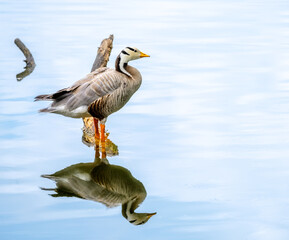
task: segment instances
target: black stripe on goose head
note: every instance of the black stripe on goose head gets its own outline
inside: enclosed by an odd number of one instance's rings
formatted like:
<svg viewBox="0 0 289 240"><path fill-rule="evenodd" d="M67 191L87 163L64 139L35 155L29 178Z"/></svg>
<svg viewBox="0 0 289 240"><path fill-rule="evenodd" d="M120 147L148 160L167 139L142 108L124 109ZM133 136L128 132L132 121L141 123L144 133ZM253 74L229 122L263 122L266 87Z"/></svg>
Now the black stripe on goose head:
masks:
<svg viewBox="0 0 289 240"><path fill-rule="evenodd" d="M121 53L126 54L124 55L129 55L126 51L122 50Z"/></svg>
<svg viewBox="0 0 289 240"><path fill-rule="evenodd" d="M130 47L127 47L128 49L132 51L136 52L138 51Z"/></svg>

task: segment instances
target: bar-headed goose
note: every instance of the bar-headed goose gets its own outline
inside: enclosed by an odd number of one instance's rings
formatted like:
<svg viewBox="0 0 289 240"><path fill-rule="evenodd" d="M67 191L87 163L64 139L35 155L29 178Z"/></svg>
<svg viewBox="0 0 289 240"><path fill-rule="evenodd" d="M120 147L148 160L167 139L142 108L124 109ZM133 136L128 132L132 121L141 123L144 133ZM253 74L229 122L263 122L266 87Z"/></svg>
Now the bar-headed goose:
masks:
<svg viewBox="0 0 289 240"><path fill-rule="evenodd" d="M70 117L77 118L94 117L96 136L98 136L98 120L100 120L101 134L101 140L104 141L104 130L106 118L111 114L122 108L129 100L133 94L137 91L141 84L142 78L140 72L135 68L128 65L129 61L145 57L149 57L149 55L143 53L136 48L126 47L118 56L115 63L115 69L105 68L100 68L92 72L82 79L76 82L70 87L62 89L52 94L40 95L35 97L35 101L40 100L50 100L54 102L47 108L41 109L40 112L48 112L55 113Z"/></svg>
<svg viewBox="0 0 289 240"><path fill-rule="evenodd" d="M77 197L102 203L108 207L115 207L122 204L122 214L124 218L134 225L140 225L146 223L157 212L151 213L140 213L134 212L145 199L147 195L144 185L132 175L128 169L117 165L112 165L105 159L97 158L94 163L81 163L70 166L55 173L50 175L43 175L41 176L56 181L56 188L49 189L47 188L41 188L44 190L48 190L56 192L50 195L56 197Z"/></svg>

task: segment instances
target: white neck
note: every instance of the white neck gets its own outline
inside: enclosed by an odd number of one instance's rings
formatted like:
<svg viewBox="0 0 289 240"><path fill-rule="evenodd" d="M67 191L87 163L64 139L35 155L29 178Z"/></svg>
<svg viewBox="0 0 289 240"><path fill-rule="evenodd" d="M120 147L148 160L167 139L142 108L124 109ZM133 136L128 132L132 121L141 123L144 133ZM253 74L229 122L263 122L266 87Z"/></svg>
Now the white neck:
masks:
<svg viewBox="0 0 289 240"><path fill-rule="evenodd" d="M116 70L130 77L132 77L132 75L124 68L128 65L126 64L132 59L129 57L130 56L123 53L120 53L116 60L115 65Z"/></svg>
<svg viewBox="0 0 289 240"><path fill-rule="evenodd" d="M136 199L131 199L133 200L130 200L127 204L126 212L127 218L129 221L137 219L135 217L135 213L133 212L131 212L132 204L135 200Z"/></svg>
<svg viewBox="0 0 289 240"><path fill-rule="evenodd" d="M122 72L130 77L132 77L132 75L128 72L125 70L125 66L126 66L129 60L128 57L122 54L120 57L119 67L121 71Z"/></svg>

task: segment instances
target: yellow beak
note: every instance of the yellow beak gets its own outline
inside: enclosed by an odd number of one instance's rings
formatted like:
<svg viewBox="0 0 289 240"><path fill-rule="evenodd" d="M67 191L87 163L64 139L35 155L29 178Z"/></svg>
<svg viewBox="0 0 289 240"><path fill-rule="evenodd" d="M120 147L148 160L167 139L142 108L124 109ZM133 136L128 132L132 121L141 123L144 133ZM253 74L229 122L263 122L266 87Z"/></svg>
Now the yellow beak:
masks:
<svg viewBox="0 0 289 240"><path fill-rule="evenodd" d="M154 213L147 214L148 218L148 219L152 217L152 216L158 214L156 212Z"/></svg>
<svg viewBox="0 0 289 240"><path fill-rule="evenodd" d="M150 56L142 52L140 52L140 58L145 57L150 57Z"/></svg>

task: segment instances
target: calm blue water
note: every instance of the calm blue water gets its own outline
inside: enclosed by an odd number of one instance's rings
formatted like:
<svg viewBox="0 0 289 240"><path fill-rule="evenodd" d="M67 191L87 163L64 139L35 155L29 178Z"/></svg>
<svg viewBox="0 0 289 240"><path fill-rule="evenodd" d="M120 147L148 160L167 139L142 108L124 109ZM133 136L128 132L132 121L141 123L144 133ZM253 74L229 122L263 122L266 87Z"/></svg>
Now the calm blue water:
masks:
<svg viewBox="0 0 289 240"><path fill-rule="evenodd" d="M0 179L0 239L187 239L284 240L289 238L289 67L289 2L285 1L106 1L59 0L55 1L15 1L1 0L0 5ZM36 95L53 92L69 85L87 74L90 70L101 40L111 34L115 34L114 46L108 66L113 67L116 56L125 46L135 46L152 57L132 62L143 74L143 84L127 105L108 119L107 126L112 141L118 146L119 156L108 158L111 163L125 167L145 185L148 196L139 208L139 212L158 212L143 226L133 226L122 217L120 207L108 209L100 203L74 198L53 198L39 187L53 187L54 183L39 176L43 174L49 174L80 162L93 162L94 150L82 144L82 121L51 114L38 114L38 109L47 106L46 102L32 102ZM20 82L16 82L16 74L22 71L24 66L22 54L13 42L17 36L31 49L37 65L33 73Z"/></svg>

